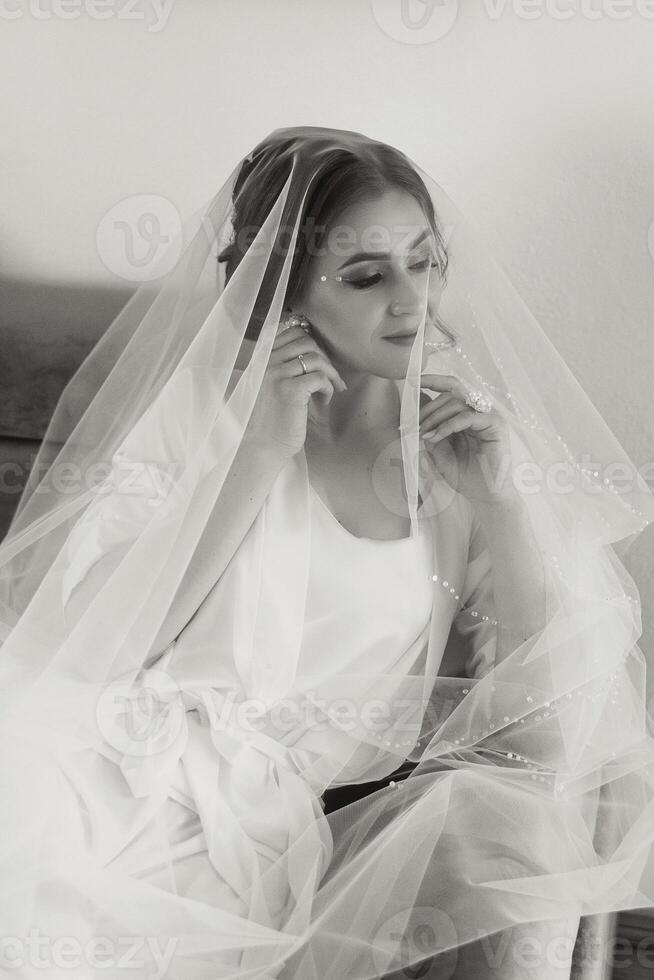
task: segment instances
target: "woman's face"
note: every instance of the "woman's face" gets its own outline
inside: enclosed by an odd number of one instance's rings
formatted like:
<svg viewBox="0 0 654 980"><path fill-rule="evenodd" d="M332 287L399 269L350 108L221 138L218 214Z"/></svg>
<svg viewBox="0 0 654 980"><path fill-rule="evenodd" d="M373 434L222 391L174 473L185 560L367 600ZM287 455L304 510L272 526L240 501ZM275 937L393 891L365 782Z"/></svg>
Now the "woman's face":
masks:
<svg viewBox="0 0 654 980"><path fill-rule="evenodd" d="M412 195L399 190L393 190L372 201L360 203L343 211L333 223L310 264L305 288L292 304L293 311L304 314L311 322L315 339L323 344L335 366L394 379L405 377L413 344L430 298L433 305L439 298L440 278L433 233L420 205ZM425 327L425 340L433 338L428 318Z"/></svg>

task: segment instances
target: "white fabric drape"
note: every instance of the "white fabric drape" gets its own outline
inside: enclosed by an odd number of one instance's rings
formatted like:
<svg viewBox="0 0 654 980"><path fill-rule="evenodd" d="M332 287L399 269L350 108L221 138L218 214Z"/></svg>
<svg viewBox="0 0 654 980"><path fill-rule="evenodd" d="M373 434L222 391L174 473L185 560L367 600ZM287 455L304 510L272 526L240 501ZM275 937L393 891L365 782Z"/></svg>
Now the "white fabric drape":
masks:
<svg viewBox="0 0 654 980"><path fill-rule="evenodd" d="M36 929L52 976L107 976L132 942L133 976L196 980L249 977L306 980L371 980L513 926L654 904L654 757L644 678L653 652L640 649L640 597L624 564L627 546L654 517L652 494L540 328L441 188L406 156L360 134L299 126L275 132L238 165L211 203L187 222L180 260L166 277L140 288L63 393L35 465L44 475L26 490L0 552L0 791L5 802L0 819L0 924L24 978L43 976L28 939ZM285 301L305 208L330 167L387 164L409 167L430 201L448 253L447 280L425 296L425 314L399 391L403 431L392 450L402 465L412 530L409 542L379 543L379 576L393 575L393 555L414 548L415 605L394 638L325 625L322 650L339 645L331 660L311 641L317 511L304 451L284 465L253 523L233 553L216 534L216 576L197 582L188 570L223 490L259 394ZM491 554L472 504L444 482L417 434L421 370L448 372L487 394L510 428L515 464L528 464L542 474L537 492L523 495L528 521L544 565L545 621L500 659ZM228 278L216 274L216 255L230 242L249 191L268 193L267 214ZM324 815L319 797L328 786L385 778L407 759L418 764L408 778L335 813ZM162 626L177 594L197 599L171 642L161 643ZM334 523L328 580L345 582L345 537ZM298 702L313 708L288 727L282 717ZM442 338L437 320L456 336L451 348L427 347ZM617 488L607 466L623 465L630 480ZM456 639L464 652L455 672L447 655ZM571 492L558 492L562 473Z"/></svg>

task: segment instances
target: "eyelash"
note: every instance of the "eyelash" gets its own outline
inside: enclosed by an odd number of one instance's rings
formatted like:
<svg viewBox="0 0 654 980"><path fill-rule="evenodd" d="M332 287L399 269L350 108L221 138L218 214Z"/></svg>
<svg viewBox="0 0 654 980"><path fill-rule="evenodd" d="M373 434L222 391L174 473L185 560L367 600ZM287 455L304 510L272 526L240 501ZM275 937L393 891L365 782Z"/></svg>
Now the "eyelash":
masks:
<svg viewBox="0 0 654 980"><path fill-rule="evenodd" d="M378 283L383 278L381 273L375 273L374 275L360 279L351 279L343 280L357 289L366 289ZM426 259L410 267L412 269L417 269L426 271L427 267L432 268L438 268L438 263Z"/></svg>

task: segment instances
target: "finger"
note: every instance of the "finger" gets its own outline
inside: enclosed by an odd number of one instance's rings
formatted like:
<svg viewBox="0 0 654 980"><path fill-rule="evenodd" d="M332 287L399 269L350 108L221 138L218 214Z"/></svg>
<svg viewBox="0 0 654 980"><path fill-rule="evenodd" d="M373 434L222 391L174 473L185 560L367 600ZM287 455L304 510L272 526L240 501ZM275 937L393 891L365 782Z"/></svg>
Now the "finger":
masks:
<svg viewBox="0 0 654 980"><path fill-rule="evenodd" d="M319 358L323 368L329 376L336 380L338 389L344 391L347 387L344 380L318 342L304 334L285 345L278 351L271 354L270 363L274 365L282 364L287 361L293 363L300 353L306 358L311 355L312 367L317 370L316 358Z"/></svg>
<svg viewBox="0 0 654 980"><path fill-rule="evenodd" d="M334 386L328 377L320 371L310 371L305 375L301 375L297 380L299 386L310 395L314 394L318 395L325 403L329 403L334 393Z"/></svg>
<svg viewBox="0 0 654 980"><path fill-rule="evenodd" d="M319 353L324 353L319 344L313 339L301 332L300 336L296 336L272 352L270 359L271 363L280 363L285 360L291 360L300 353L305 354L311 351Z"/></svg>
<svg viewBox="0 0 654 980"><path fill-rule="evenodd" d="M308 372L321 372L326 375L339 390L346 390L346 385L339 373L321 350L304 350L299 352L303 355ZM295 356L279 365L284 377L299 377L297 369L301 364L296 354Z"/></svg>
<svg viewBox="0 0 654 980"><path fill-rule="evenodd" d="M434 412L455 401L460 404L460 399L449 393L441 393L434 398L429 400L419 411L419 424L429 418Z"/></svg>
<svg viewBox="0 0 654 980"><path fill-rule="evenodd" d="M436 442L454 433L464 431L472 426L478 413L471 409L466 409L460 412L456 416L441 424L436 431L429 432L424 438L430 441Z"/></svg>
<svg viewBox="0 0 654 980"><path fill-rule="evenodd" d="M305 355L314 352L321 357L325 371L334 381L339 390L346 390L347 386L340 374L334 367L322 348L316 340L308 335L304 329L298 326L292 326L282 330L275 339L269 361L274 366L288 361L292 363L299 353Z"/></svg>
<svg viewBox="0 0 654 980"><path fill-rule="evenodd" d="M301 349L293 356L286 358L286 357L277 364L277 368L283 377L295 377L303 373L300 357L304 360L307 372L317 370L320 365L320 356L317 351L306 349Z"/></svg>
<svg viewBox="0 0 654 980"><path fill-rule="evenodd" d="M442 423L456 416L462 411L467 410L467 406L457 398L451 398L449 402L445 405L434 406L430 414L425 417L420 423L419 427L422 434L434 429Z"/></svg>
<svg viewBox="0 0 654 980"><path fill-rule="evenodd" d="M448 393L444 394L439 394L432 398L425 396L424 402L421 395L421 407L418 414L418 426L421 431L424 421L436 408L440 408L455 397ZM415 425L415 418L407 423L398 425L399 432L413 432Z"/></svg>
<svg viewBox="0 0 654 980"><path fill-rule="evenodd" d="M420 387L440 392L449 392L463 398L467 390L463 382L454 376L450 375L436 374L426 374L421 374L420 383Z"/></svg>
<svg viewBox="0 0 654 980"><path fill-rule="evenodd" d="M307 337L306 331L298 326L287 327L282 323L280 325L272 346L273 349L278 349L293 341L303 337Z"/></svg>

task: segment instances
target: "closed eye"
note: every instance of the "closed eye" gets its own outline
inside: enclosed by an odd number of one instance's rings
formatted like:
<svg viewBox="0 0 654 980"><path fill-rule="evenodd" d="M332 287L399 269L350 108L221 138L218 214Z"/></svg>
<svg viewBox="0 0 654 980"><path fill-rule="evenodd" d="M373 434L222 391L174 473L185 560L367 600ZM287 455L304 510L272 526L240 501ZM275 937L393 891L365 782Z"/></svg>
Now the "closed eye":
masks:
<svg viewBox="0 0 654 980"><path fill-rule="evenodd" d="M372 287L383 279L382 273L376 273L371 276L355 279L349 279L345 278L342 280L357 289L366 289ZM439 268L439 263L427 258L408 267L412 270L421 271L425 271L430 268Z"/></svg>

